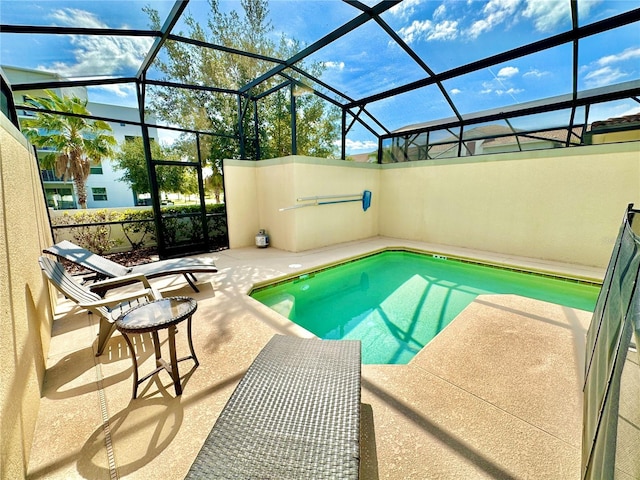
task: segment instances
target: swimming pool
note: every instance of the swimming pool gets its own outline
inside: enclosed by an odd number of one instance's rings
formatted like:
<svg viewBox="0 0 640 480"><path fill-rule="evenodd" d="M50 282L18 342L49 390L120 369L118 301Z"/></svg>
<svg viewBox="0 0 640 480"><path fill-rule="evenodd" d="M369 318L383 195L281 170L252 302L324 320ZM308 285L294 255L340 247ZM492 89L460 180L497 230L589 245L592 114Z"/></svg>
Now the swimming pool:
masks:
<svg viewBox="0 0 640 480"><path fill-rule="evenodd" d="M595 285L448 259L444 257L403 251L387 251L314 273L305 274L288 281L257 289L250 293L252 297L323 339L358 339L362 341L363 364L405 364L446 326L479 294L514 294L585 310L593 310L600 288Z"/></svg>

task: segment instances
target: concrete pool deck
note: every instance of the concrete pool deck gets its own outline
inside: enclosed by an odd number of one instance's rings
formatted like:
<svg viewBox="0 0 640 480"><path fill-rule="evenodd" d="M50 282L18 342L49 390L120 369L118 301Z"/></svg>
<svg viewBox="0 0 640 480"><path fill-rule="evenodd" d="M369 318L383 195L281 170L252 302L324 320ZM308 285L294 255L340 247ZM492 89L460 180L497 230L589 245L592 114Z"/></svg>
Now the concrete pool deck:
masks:
<svg viewBox="0 0 640 480"><path fill-rule="evenodd" d="M102 357L94 357L96 320L64 299L59 299L37 427L29 465L29 478L66 479L157 478L182 479L228 398L253 359L274 333L309 336L307 332L245 295L254 284L303 271L390 246L406 247L549 271L556 271L586 279L600 279L604 271L381 237L375 238L296 253L273 249L243 248L212 253L220 272L199 278L200 293L193 292L180 275L151 282L167 295L189 295L199 302L193 321L194 346L201 365L192 371L189 361L179 364L185 384L182 397L175 397L170 377L163 373L141 386L137 400L131 400L132 364L123 338L116 332ZM362 365L362 479L580 478L580 447L585 337L591 313L510 295L480 296L407 365ZM139 369L152 369L153 355L149 334L139 336L139 354L144 360ZM177 338L179 355L187 349L183 327Z"/></svg>

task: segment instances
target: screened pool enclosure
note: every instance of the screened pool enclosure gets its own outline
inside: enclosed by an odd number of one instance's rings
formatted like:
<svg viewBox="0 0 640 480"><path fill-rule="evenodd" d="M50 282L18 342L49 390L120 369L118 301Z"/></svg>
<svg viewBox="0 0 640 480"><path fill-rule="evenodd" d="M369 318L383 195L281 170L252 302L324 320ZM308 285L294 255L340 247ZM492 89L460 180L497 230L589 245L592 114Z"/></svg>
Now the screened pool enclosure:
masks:
<svg viewBox="0 0 640 480"><path fill-rule="evenodd" d="M365 185L346 193L373 191L374 204L366 214L351 204L363 222L342 215L340 231L372 233L367 238L422 242L591 267L609 242L603 225L619 196L638 196L638 146L640 142L640 0L412 0L396 1L284 0L0 0L0 109L19 129L45 114L57 119L105 121L119 140L112 156L92 166L87 180L90 208L111 202L114 211L134 206L137 216L96 222L137 235L130 245L152 235L161 258L208 252L228 246L226 180L230 199L252 196L238 215L229 208L229 224L243 224L243 238L251 240L253 227L275 229L279 221L250 216L268 203L275 216L275 193L308 199L307 178L326 187L338 175L377 175L386 190ZM637 346L640 227L633 221L640 212L628 206L586 339L577 319L565 312L567 324L535 318L539 323L577 333L571 357L548 357L548 370L527 378L527 392L543 393L551 371L561 371L566 358L579 364L583 345L587 353L579 392L570 392L564 379L549 391L554 404L563 405L567 393L584 402L582 436L574 442L547 428L547 420L501 425L518 437L496 457L483 447L502 437L496 421L448 430L434 451L449 447L450 458L468 456L475 472L510 476L499 462L528 468L529 455L511 454L527 443L546 464L553 464L552 450L582 450L582 458L565 456L585 480L638 471L639 432ZM63 178L46 163L49 147L36 149L38 165L21 133L8 125L20 155L3 139L3 166L21 166L11 178L2 171L5 214L7 324L7 414L20 419L1 447L20 472L27 470L39 403L74 400L95 387L57 388L52 381L61 370L64 383L70 381L69 364L90 373L63 350L60 368L45 368L54 317L36 259L50 239L46 220L84 206L72 178ZM201 322L203 353L218 368L237 344L249 358L248 337L270 334L273 326L255 313L255 305L243 304L247 284L274 272L302 268L298 252L318 248L312 242L331 229L318 220L331 208L281 229L280 240L304 230L291 252L272 241L271 255L250 245L248 257L230 258L240 250L231 250L220 269L226 278L198 297L211 322ZM416 425L429 437L440 426L419 413L404 414L407 390L392 392L388 385L420 390L419 381L387 383L387 375L374 401L393 414L374 426L389 440L404 429L411 449ZM93 475L93 446L103 441L103 427L80 432L57 421L80 442L36 464L36 475L62 466ZM254 183L256 162L295 155L312 157L289 191L281 177L265 175ZM203 409L217 402L244 363L236 363L219 379L193 377L190 390ZM144 453L157 459L169 443L164 459L175 462L175 448L186 436L181 409L172 428L152 431L153 447ZM111 406L121 460L129 443L136 428L116 428L135 416ZM39 103L49 92L87 102L87 111L65 111ZM511 414L506 409L452 383L447 392L464 391L486 411ZM125 475L148 465L133 455L118 466ZM559 176L555 155L528 151L565 148L568 154ZM39 170L48 210L30 187ZM513 345L507 338L491 356L499 365ZM225 333L229 348L209 348L210 338ZM504 391L516 384L499 369L494 369ZM395 464L400 447L390 444L383 453ZM104 383L111 396L120 373ZM109 176L130 190L102 184ZM107 410L101 408L99 425L109 426ZM115 360L103 363L106 372L117 372ZM345 161L377 164L344 168ZM443 172L424 181L424 170ZM407 467L415 471L414 459L406 454ZM58 132L41 128L37 138ZM290 159L272 160L276 170ZM100 372L96 390L104 394ZM335 245L346 240L326 235ZM507 311L498 303L490 313ZM167 430L169 442L156 441ZM529 394L513 404L528 404ZM409 230L422 225L428 234ZM446 378L428 374L443 385ZM260 255L269 258L254 268ZM459 408L474 417L475 409ZM530 329L521 336L530 343ZM252 193L268 189L271 196Z"/></svg>
<svg viewBox="0 0 640 480"><path fill-rule="evenodd" d="M199 130L192 118L181 125L158 125L188 132L234 138L234 157L258 160L265 157L260 148L261 106L265 98L285 90L288 112L296 112L296 99L313 94L340 111L341 122L337 157L349 156L347 141L374 142L386 147L405 143L433 149L442 144L459 143L452 151L466 156L474 153L465 143L471 139L511 137L516 148L527 148L518 139L536 137L554 141L554 145L578 145L585 142L591 123L638 111L638 39L639 3L631 1L558 1L514 2L509 6L488 1L454 2L448 7L437 2L331 2L330 15L318 22L324 2L272 2L268 26L273 26L272 39L280 35L293 44L285 58L273 56L273 47L238 36L231 38L192 28L193 18L205 25L210 3L202 1L153 2L158 25L151 30L152 16L143 13L144 3L129 2L125 18L115 10L120 1L105 2L111 8L98 8L87 2L2 2L2 65L50 71L61 75L54 81L11 82L14 92L46 88L91 87L105 91L136 92L140 109L149 108L148 97L174 89L190 91L211 108L230 97L237 108L237 124L227 125L225 131ZM203 77L196 67L168 72L161 67L177 48L191 61L227 56L230 66L242 65L245 71ZM101 53L89 45L102 39L121 52L104 50L114 57L111 62L90 62L80 57ZM301 115L290 115L290 154L299 153L295 137ZM244 15L240 2L222 1L218 7L223 15L234 9ZM43 47L48 44L68 44L62 51ZM515 84L515 76L541 81ZM564 135L546 133L563 129ZM142 115L140 123L150 125Z"/></svg>
<svg viewBox="0 0 640 480"><path fill-rule="evenodd" d="M147 202L153 206L160 255L167 256L210 249L212 213L207 211L205 197L206 178L212 171L220 177L223 158L255 160L297 154L381 163L448 159L495 153L564 147L627 139L625 132L639 129L640 95L640 3L633 1L524 0L515 2L477 1L438 2L409 0L403 2L317 1L155 1L148 7L145 2L11 1L2 1L0 33L2 67L16 69L9 81L19 116L31 116L42 110L24 98L50 88L68 96L84 88L92 102L135 108L137 115L123 119L110 110L89 116L116 125L133 126L142 142L150 189ZM190 195L197 207L186 213L161 213L167 201L160 185L168 170L177 175L186 172L198 183ZM169 157L152 149L154 141L179 142L182 154ZM184 240L171 235L173 223L189 221L195 234ZM97 189L97 199L107 193Z"/></svg>

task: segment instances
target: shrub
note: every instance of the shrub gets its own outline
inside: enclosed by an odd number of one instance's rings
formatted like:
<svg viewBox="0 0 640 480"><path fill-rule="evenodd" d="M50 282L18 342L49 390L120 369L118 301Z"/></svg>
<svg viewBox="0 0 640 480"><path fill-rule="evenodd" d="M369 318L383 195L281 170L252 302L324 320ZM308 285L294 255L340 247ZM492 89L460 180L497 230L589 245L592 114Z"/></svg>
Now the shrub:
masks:
<svg viewBox="0 0 640 480"><path fill-rule="evenodd" d="M120 223L125 238L131 246L131 251L138 250L146 244L157 242L153 210L143 210L111 211L105 210L80 211L72 213L65 213L61 216L52 218L52 226L65 226L77 244L97 254L102 254L125 242L123 238L112 238L112 223ZM163 238L168 245L176 245L181 243L202 242L204 233L199 205L162 207ZM206 204L207 232L212 247L226 247L227 230L224 204Z"/></svg>
<svg viewBox="0 0 640 480"><path fill-rule="evenodd" d="M151 241L155 243L156 239L156 235L153 210L128 210L121 213L122 229L124 234L131 246L132 250L137 250L145 245L145 238L149 235ZM133 237L138 236L137 242Z"/></svg>
<svg viewBox="0 0 640 480"><path fill-rule="evenodd" d="M75 242L79 245L95 253L102 254L123 243L123 239L111 239L111 226L108 222L120 221L121 217L120 212L112 212L105 209L104 210L88 211L80 211L72 214L66 213L61 217L54 218L52 222L55 226L62 225L70 225L69 229Z"/></svg>

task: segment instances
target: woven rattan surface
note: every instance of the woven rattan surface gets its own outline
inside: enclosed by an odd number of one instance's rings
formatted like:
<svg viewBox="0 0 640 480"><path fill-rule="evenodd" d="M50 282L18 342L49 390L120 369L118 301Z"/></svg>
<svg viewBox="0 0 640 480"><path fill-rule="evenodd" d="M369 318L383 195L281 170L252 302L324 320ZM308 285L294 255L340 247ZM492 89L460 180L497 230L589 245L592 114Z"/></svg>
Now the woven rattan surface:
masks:
<svg viewBox="0 0 640 480"><path fill-rule="evenodd" d="M224 408L187 475L187 479L241 479L245 480L356 479L359 473L360 372L361 368L360 343L356 341L347 341L308 339L275 335L255 359Z"/></svg>

